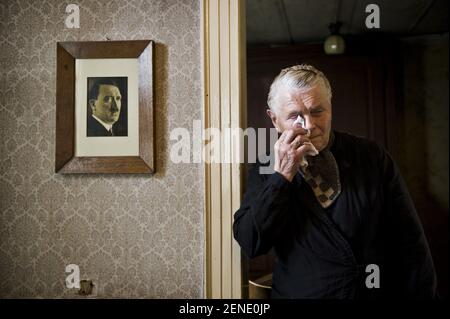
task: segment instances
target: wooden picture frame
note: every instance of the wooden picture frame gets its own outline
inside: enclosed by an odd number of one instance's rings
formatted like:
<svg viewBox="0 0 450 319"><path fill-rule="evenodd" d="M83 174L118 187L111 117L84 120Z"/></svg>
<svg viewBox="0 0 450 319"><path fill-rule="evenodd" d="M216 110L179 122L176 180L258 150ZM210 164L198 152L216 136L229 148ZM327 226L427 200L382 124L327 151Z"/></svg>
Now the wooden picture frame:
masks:
<svg viewBox="0 0 450 319"><path fill-rule="evenodd" d="M81 42L57 42L56 103L55 161L55 172L60 173L141 173L145 174L154 173L154 144L153 101L153 72L154 42L150 40L135 40L131 41L103 41ZM76 123L76 63L76 59L137 59L138 67L138 98L138 156L76 156L75 147L76 140L75 135Z"/></svg>

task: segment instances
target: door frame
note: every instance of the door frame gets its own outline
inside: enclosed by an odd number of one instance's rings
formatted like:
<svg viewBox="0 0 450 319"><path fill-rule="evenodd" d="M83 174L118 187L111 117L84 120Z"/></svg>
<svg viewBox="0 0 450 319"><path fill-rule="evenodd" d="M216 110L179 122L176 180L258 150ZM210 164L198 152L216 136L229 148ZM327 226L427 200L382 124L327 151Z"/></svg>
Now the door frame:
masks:
<svg viewBox="0 0 450 319"><path fill-rule="evenodd" d="M201 0L202 79L203 83L203 129L218 128L222 133L225 128L244 128L246 124L246 80L245 1L239 0ZM204 272L204 294L206 298L242 298L241 248L233 238L232 225L234 212L239 208L242 196L243 164L239 163L210 163L207 153L204 165L204 185L205 189L204 204L205 245ZM240 150L242 141L236 141L221 134L220 151L229 150ZM203 144L204 148L210 141L206 140Z"/></svg>

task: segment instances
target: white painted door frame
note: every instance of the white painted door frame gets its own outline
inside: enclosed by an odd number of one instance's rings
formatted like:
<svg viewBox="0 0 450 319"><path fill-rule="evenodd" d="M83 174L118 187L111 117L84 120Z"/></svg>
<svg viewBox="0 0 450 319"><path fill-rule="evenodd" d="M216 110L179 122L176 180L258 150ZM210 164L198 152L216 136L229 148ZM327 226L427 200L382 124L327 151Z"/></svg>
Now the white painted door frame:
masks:
<svg viewBox="0 0 450 319"><path fill-rule="evenodd" d="M245 1L241 0L201 0L202 57L203 81L203 122L204 128L218 128L223 133L225 128L245 128L246 112L246 84ZM205 274L204 289L206 298L241 298L242 285L241 266L241 251L239 246L233 238L232 229L233 214L239 208L242 195L242 164L236 163L208 163L208 157L205 166L205 195L204 212L206 236L205 243ZM241 141L233 140L232 136L221 135L220 151L221 155L228 150L234 152L241 149Z"/></svg>

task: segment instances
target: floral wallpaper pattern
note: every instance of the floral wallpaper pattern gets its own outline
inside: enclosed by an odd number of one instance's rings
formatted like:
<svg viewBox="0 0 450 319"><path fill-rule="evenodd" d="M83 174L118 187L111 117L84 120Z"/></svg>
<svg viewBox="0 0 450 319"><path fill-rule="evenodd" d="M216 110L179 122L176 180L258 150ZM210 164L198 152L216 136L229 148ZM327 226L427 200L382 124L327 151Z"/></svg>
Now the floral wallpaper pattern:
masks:
<svg viewBox="0 0 450 319"><path fill-rule="evenodd" d="M65 267L72 263L80 266L80 279L92 280L95 286L91 297L110 298L203 298L203 196L202 192L203 172L201 164L172 164L169 159L169 131L175 127L192 128L192 120L201 119L200 17L200 2L195 0L169 0L161 1L133 0L127 1L77 0L72 2L52 0L0 0L0 263L0 298L81 298L75 289L67 289ZM156 174L152 176L136 175L63 175L54 173L56 41L125 40L149 39L156 41L155 60L155 90ZM76 3L80 9L80 29L65 28L66 7L70 3Z"/></svg>

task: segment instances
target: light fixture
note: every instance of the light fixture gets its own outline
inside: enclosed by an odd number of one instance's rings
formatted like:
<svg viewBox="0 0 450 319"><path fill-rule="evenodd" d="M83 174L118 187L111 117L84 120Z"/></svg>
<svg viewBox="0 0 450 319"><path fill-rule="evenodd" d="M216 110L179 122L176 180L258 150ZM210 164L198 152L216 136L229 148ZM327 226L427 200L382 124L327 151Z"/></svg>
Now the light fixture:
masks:
<svg viewBox="0 0 450 319"><path fill-rule="evenodd" d="M324 45L324 49L326 54L343 54L345 51L345 42L343 38L339 33L339 30L342 25L342 23L338 21L335 23L330 23L329 28L331 35L325 40Z"/></svg>

